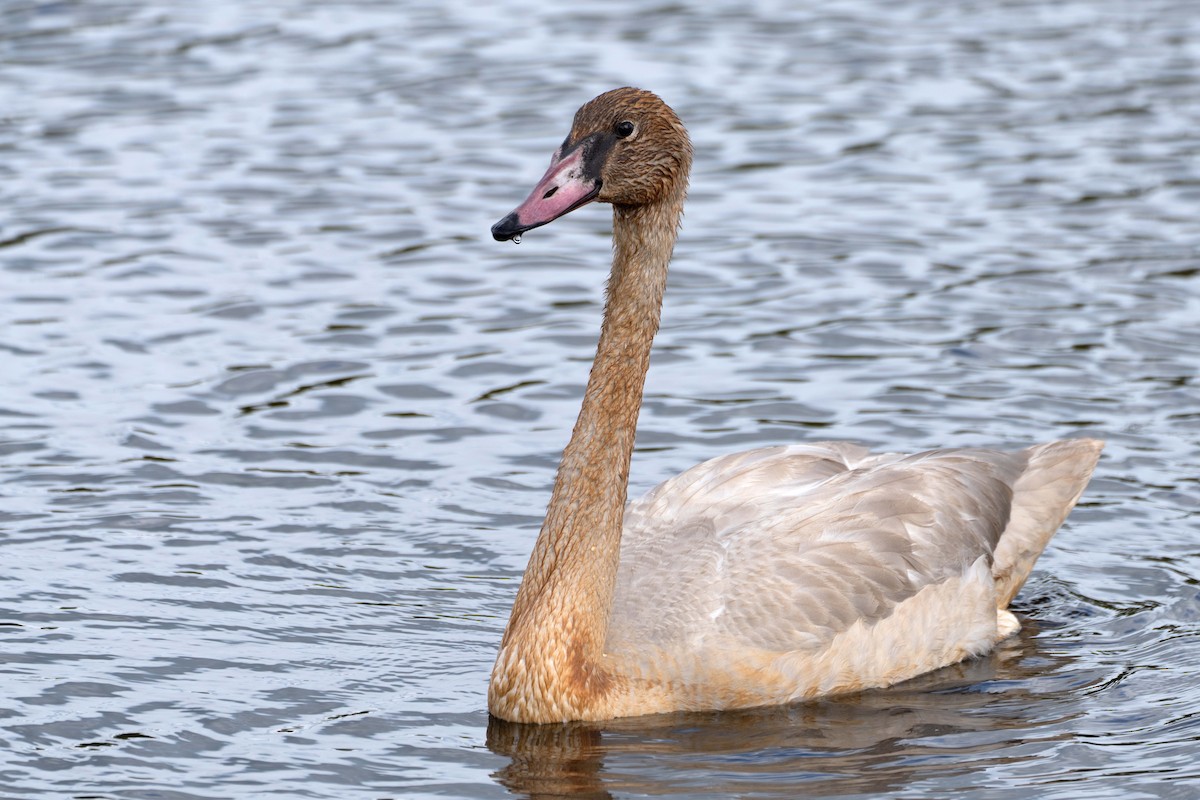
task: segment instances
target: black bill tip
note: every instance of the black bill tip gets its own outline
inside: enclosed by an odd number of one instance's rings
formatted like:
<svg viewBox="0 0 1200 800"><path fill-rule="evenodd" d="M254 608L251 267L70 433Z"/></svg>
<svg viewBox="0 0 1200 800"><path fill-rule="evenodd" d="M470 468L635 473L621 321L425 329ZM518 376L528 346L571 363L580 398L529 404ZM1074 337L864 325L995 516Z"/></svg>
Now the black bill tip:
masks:
<svg viewBox="0 0 1200 800"><path fill-rule="evenodd" d="M509 214L491 227L491 233L496 241L507 241L511 240L525 231L526 227L522 226L515 211Z"/></svg>

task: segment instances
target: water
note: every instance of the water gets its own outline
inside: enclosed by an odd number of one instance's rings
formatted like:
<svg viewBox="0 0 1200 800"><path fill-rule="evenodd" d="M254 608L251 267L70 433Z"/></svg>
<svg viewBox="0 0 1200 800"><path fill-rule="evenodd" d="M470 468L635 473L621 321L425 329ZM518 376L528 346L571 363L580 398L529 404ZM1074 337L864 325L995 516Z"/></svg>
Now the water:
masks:
<svg viewBox="0 0 1200 800"><path fill-rule="evenodd" d="M522 4L158 2L9 0L0 7L0 581L0 796L18 798L379 798L544 796L841 797L1182 798L1200 796L1200 330L1200 18L1190 0L911 2L643 4L608 0L541 12ZM1024 443L1084 432L1109 440L1096 479L1017 601L1026 629L991 656L885 691L792 708L532 730L487 722L486 676L582 392L598 323L610 217L586 208L505 248L487 229L526 195L583 100L624 83L655 89L682 114L697 146L693 185L649 383L632 478L635 492L713 454L768 443L850 438L884 449Z"/></svg>

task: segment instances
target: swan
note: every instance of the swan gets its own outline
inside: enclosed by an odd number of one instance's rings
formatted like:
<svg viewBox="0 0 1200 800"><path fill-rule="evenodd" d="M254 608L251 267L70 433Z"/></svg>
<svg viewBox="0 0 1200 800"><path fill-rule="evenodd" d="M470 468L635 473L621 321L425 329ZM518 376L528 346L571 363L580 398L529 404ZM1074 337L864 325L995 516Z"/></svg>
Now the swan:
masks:
<svg viewBox="0 0 1200 800"><path fill-rule="evenodd" d="M1081 437L1009 452L965 448L875 455L852 443L824 442L760 448L715 458L670 479L627 506L628 474L644 383L686 192L692 152L687 132L675 112L652 92L628 87L605 92L581 107L547 171L525 201L491 228L495 240L511 240L595 200L613 206L613 259L599 341L579 416L562 456L546 514L513 605L489 682L488 707L493 716L517 723L557 723L663 713L767 706L890 685L985 652L1020 628L1008 607L1046 544L1082 495L1104 443Z"/></svg>

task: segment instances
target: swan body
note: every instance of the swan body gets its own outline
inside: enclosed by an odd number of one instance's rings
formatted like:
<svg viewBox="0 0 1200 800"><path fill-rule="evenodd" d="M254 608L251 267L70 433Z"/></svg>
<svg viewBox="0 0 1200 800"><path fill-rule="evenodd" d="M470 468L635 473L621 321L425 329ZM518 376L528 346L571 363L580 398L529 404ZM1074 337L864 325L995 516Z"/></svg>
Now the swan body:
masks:
<svg viewBox="0 0 1200 800"><path fill-rule="evenodd" d="M628 88L608 92L583 106L545 175L524 203L492 228L496 239L512 238L594 200L614 204L614 261L600 340L580 415L560 466L550 504L501 644L488 691L491 714L515 722L564 722L665 712L769 705L889 685L982 653L1020 628L1008 608L1046 544L1078 500L1097 461L1103 443L1088 439L1063 440L1010 453L972 448L874 456L855 444L830 442L763 448L720 457L697 465L626 506L628 470L649 356L686 189L691 152L685 129L670 108L650 92Z"/></svg>

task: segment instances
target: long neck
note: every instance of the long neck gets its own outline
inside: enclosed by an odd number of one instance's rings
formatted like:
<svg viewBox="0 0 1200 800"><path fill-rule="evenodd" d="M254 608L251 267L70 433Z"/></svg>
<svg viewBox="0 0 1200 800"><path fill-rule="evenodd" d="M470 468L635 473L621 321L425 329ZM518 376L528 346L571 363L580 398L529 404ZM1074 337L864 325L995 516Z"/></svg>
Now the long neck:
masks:
<svg viewBox="0 0 1200 800"><path fill-rule="evenodd" d="M514 605L493 676L491 696L494 711L506 690L497 677L514 666L505 659L519 659L532 687L510 686L508 691L557 693L565 696L546 699L552 707L566 709L603 690L606 679L599 663L606 634L616 576L630 463L652 342L658 327L668 265L675 240L683 197L650 206L614 207L614 258L601 334L579 417L561 462L547 513Z"/></svg>

